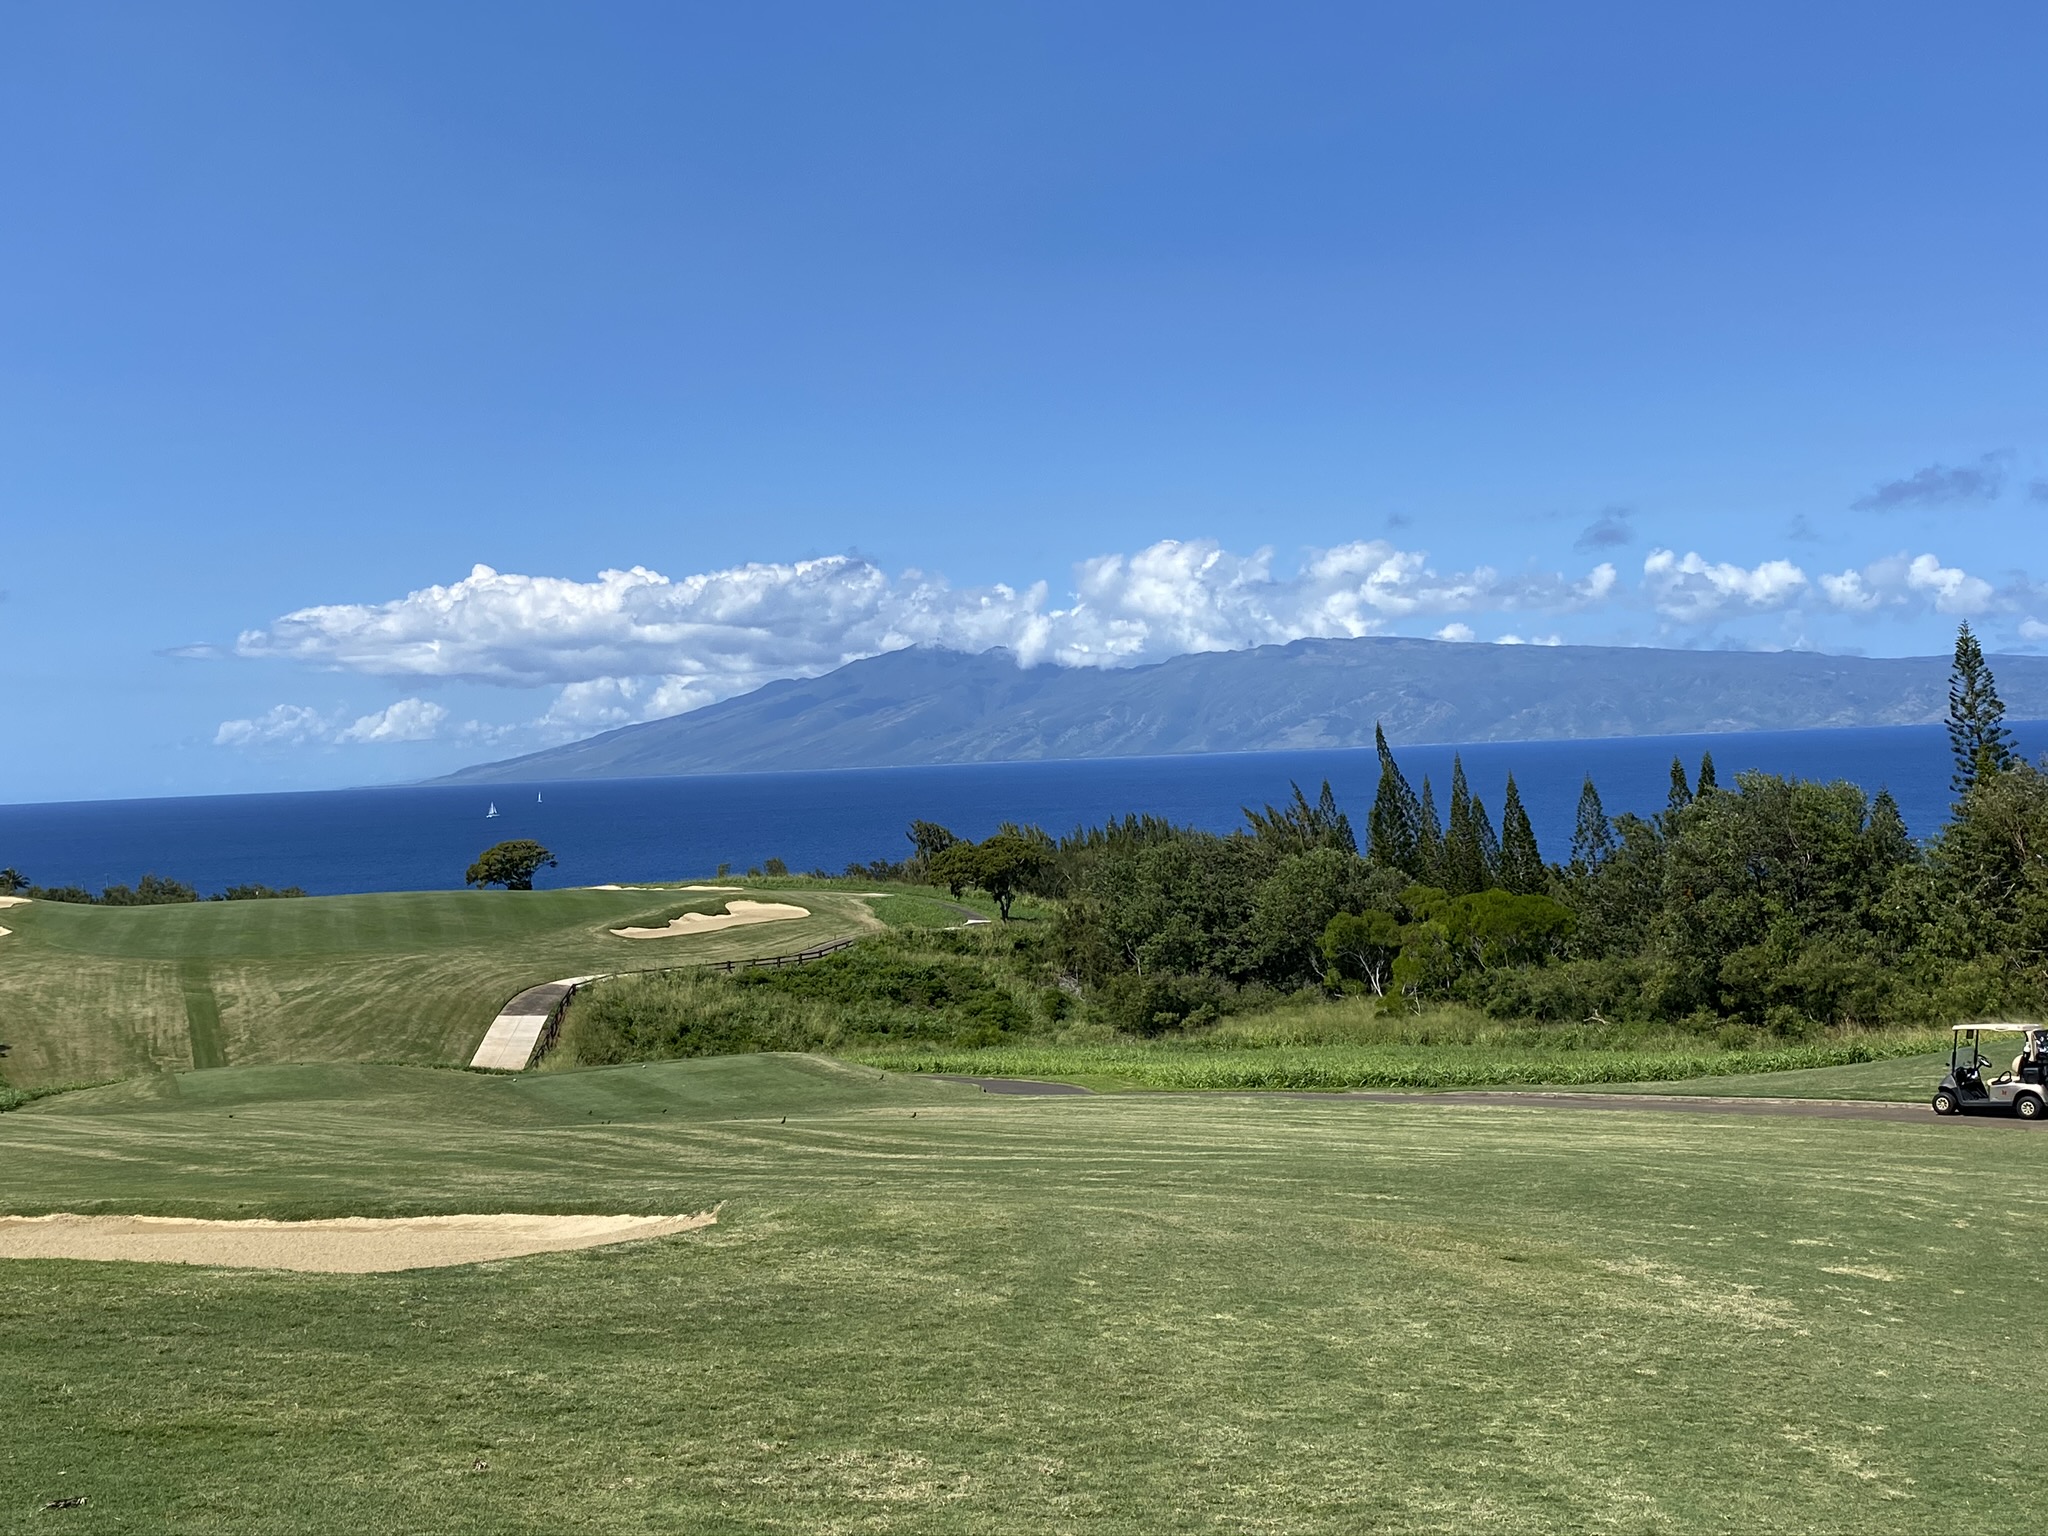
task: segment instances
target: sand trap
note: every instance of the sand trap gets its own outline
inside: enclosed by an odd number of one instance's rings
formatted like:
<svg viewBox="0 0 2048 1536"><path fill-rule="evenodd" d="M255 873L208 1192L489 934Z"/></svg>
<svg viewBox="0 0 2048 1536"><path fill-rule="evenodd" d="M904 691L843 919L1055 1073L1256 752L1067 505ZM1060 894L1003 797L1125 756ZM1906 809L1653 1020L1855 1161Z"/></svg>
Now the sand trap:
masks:
<svg viewBox="0 0 2048 1536"><path fill-rule="evenodd" d="M673 918L666 926L655 928L628 927L609 930L616 936L631 939L652 939L708 932L735 927L797 919L810 916L808 909L789 904L732 900L723 914L685 913Z"/></svg>
<svg viewBox="0 0 2048 1536"><path fill-rule="evenodd" d="M584 888L594 890L651 890L674 889L695 892L732 892L747 889L742 887L705 885L687 885L679 887L672 887L637 885L603 884Z"/></svg>
<svg viewBox="0 0 2048 1536"><path fill-rule="evenodd" d="M657 1237L700 1229L716 1222L716 1211L686 1217L495 1214L386 1219L346 1218L293 1222L60 1214L37 1217L0 1217L0 1258L47 1258L172 1263L336 1273L364 1273L450 1266Z"/></svg>
<svg viewBox="0 0 2048 1536"><path fill-rule="evenodd" d="M0 896L0 907L9 907L30 904L30 898L14 895Z"/></svg>

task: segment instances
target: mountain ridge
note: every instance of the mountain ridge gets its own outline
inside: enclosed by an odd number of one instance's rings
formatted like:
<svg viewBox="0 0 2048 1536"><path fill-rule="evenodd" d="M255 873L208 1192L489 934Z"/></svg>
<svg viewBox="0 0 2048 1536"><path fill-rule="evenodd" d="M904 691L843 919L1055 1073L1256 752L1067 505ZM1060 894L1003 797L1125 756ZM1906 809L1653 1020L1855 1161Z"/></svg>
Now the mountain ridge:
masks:
<svg viewBox="0 0 2048 1536"><path fill-rule="evenodd" d="M816 678L783 680L679 716L621 727L558 747L469 767L431 781L438 784L1030 760L1368 746L1380 721L1396 744L1611 737L1927 723L1945 718L1949 657L1870 658L1807 652L1694 651L1582 646L1504 646L1372 637L1188 654L1144 666L1113 670L1018 666L1007 650L968 653L916 647L859 660ZM1992 659L2001 691L2014 718L2048 717L2048 657L2000 656Z"/></svg>

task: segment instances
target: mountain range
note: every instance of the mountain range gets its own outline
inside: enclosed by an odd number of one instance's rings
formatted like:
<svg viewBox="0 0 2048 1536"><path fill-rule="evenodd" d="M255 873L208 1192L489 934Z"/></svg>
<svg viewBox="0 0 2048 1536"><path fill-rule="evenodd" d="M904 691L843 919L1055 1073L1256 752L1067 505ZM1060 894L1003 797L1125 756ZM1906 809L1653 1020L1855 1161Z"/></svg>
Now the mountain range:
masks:
<svg viewBox="0 0 2048 1536"><path fill-rule="evenodd" d="M464 769L433 782L466 783L1368 746L1380 721L1395 744L1577 738L1927 723L1945 717L1948 657L1872 658L1811 653L1486 645L1376 637L1183 655L1161 663L1115 670L1020 665L1004 649L973 654L919 647L860 660L813 679L780 681L683 715L627 726L559 747ZM2013 718L2048 718L2048 657L1992 657L1999 687Z"/></svg>

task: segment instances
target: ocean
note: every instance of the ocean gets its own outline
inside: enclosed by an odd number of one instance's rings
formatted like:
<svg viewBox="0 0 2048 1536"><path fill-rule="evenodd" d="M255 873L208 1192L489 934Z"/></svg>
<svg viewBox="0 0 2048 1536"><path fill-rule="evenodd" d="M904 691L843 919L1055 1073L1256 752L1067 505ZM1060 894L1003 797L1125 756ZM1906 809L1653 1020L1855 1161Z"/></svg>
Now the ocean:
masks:
<svg viewBox="0 0 2048 1536"><path fill-rule="evenodd" d="M776 856L797 872L907 855L906 826L920 816L977 839L1009 819L1056 832L1140 810L1221 832L1242 824L1241 807L1285 800L1292 780L1313 796L1326 777L1362 835L1379 774L1371 750L1333 750L460 786L392 787L294 793L0 806L0 862L45 885L132 883L146 871L181 879L208 893L238 882L299 886L314 894L460 887L468 862L499 839L536 838L560 859L539 884L573 885L708 876L723 862L740 871ZM1396 748L1403 769L1418 789L1428 774L1444 812L1454 751L1497 825L1505 776L1513 771L1546 858L1566 856L1582 780L1592 774L1609 812L1662 810L1674 753L1695 773L1702 752L1711 751L1723 786L1744 770L1856 782L1871 792L1889 787L1915 836L1933 834L1949 811L1951 761L1940 726L1901 727ZM2032 757L2048 750L2048 721L2014 725L2019 746Z"/></svg>

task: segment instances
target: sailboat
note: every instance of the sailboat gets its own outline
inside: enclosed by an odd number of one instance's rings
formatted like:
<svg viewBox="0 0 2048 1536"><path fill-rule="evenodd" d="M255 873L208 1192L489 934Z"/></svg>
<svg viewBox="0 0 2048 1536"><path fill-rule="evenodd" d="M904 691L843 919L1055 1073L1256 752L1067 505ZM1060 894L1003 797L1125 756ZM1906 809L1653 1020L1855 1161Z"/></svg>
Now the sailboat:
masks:
<svg viewBox="0 0 2048 1536"><path fill-rule="evenodd" d="M500 814L494 802L491 802L486 814L487 819L497 818Z"/></svg>
<svg viewBox="0 0 2048 1536"><path fill-rule="evenodd" d="M542 797L541 793L537 791L536 798L536 804L542 803Z"/></svg>

